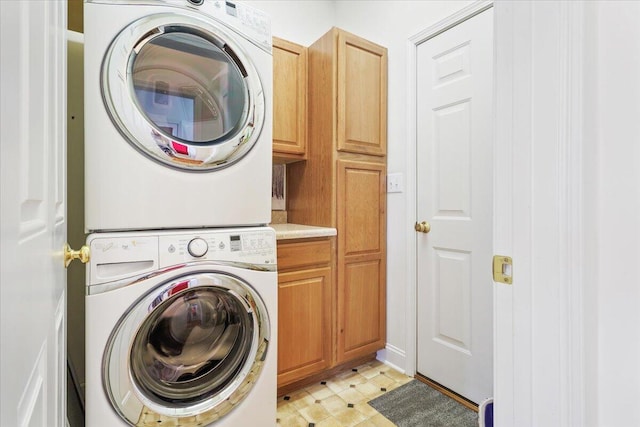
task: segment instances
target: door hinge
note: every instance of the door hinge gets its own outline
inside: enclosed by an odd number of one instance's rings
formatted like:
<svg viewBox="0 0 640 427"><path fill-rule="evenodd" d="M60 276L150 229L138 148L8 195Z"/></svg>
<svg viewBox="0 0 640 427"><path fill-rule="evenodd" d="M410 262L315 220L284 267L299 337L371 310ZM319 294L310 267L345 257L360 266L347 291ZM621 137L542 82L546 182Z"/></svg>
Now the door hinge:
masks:
<svg viewBox="0 0 640 427"><path fill-rule="evenodd" d="M511 257L500 255L495 255L493 258L493 279L495 282L509 284L510 286L513 282L513 272L512 270L513 266Z"/></svg>

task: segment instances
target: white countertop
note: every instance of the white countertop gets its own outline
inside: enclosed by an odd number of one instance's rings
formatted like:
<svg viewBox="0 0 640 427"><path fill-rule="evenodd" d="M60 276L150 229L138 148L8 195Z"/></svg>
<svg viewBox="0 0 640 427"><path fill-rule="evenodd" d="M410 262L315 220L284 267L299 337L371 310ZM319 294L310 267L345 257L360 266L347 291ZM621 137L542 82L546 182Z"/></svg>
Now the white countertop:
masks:
<svg viewBox="0 0 640 427"><path fill-rule="evenodd" d="M284 224L270 224L269 226L273 228L276 232L276 240L297 239L307 238L326 237L334 236L338 233L335 228L321 227L286 223Z"/></svg>

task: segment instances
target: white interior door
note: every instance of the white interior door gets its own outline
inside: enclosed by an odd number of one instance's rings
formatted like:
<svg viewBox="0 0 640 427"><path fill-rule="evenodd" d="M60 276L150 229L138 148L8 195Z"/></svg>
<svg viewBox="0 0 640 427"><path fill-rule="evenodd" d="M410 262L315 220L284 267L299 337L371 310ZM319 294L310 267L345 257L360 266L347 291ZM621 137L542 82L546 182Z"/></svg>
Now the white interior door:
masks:
<svg viewBox="0 0 640 427"><path fill-rule="evenodd" d="M0 283L1 318L0 361L2 374L0 420L1 426L64 426L66 422L65 381L65 274L62 258L62 250L66 233L65 176L66 104L66 1L0 1L0 55L2 70L0 74L1 136L0 154L1 226Z"/></svg>
<svg viewBox="0 0 640 427"><path fill-rule="evenodd" d="M418 233L417 240L417 372L477 403L492 396L493 381L492 368L493 331L492 326L492 129L493 9L489 9L418 45L417 53L417 220L430 222L431 230L427 233Z"/></svg>

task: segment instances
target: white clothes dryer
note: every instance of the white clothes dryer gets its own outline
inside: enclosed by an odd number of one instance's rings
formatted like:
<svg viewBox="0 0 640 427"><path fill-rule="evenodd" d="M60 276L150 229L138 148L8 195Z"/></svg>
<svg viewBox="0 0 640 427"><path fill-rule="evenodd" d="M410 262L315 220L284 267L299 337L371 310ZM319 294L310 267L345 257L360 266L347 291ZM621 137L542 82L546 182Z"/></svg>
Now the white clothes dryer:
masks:
<svg viewBox="0 0 640 427"><path fill-rule="evenodd" d="M271 216L272 77L273 69L270 20L267 15L246 5L229 1L194 0L87 0L84 7L85 153L85 223L88 231L166 229L268 224Z"/></svg>
<svg viewBox="0 0 640 427"><path fill-rule="evenodd" d="M91 234L87 239L91 254L87 270L86 316L86 393L85 416L87 427L141 426L206 426L227 427L250 426L276 426L277 325L277 284L275 231L266 227L249 227L241 229Z"/></svg>

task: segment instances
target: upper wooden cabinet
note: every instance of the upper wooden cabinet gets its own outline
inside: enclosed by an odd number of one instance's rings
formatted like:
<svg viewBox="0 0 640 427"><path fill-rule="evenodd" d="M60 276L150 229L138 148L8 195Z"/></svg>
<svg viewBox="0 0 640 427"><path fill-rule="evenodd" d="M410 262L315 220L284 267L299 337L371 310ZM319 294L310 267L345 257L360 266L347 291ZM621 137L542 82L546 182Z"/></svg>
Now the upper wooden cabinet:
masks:
<svg viewBox="0 0 640 427"><path fill-rule="evenodd" d="M274 87L273 112L273 153L274 161L281 163L304 160L306 151L307 127L307 48L285 40L273 37L273 83Z"/></svg>
<svg viewBox="0 0 640 427"><path fill-rule="evenodd" d="M349 33L335 29L332 37L337 36L337 149L342 151L382 156L386 154L387 116L387 49Z"/></svg>
<svg viewBox="0 0 640 427"><path fill-rule="evenodd" d="M387 151L387 49L362 38L336 28L332 29L309 47L309 126L310 138L321 138L331 141L334 149L344 152L357 153L379 156L385 156Z"/></svg>

